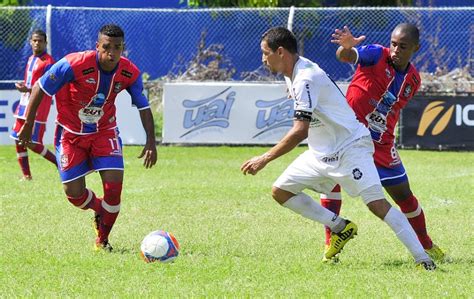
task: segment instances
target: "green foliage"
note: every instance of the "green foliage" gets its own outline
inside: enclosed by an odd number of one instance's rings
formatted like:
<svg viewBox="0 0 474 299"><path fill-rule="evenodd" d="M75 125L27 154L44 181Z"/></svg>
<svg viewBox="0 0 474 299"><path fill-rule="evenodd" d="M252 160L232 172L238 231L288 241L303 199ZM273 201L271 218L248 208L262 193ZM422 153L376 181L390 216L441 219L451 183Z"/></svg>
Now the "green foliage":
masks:
<svg viewBox="0 0 474 299"><path fill-rule="evenodd" d="M355 0L357 1L347 0L330 1L320 0L299 0L295 1L289 0L189 0L188 5L195 8L200 7L288 7L292 6L301 7L319 7L326 6L326 1L332 6L404 6L412 6L415 2L412 0Z"/></svg>
<svg viewBox="0 0 474 299"><path fill-rule="evenodd" d="M354 0L339 0L339 6L365 6L370 7L383 6L388 7L407 6L411 6L415 3L414 2L413 0Z"/></svg>
<svg viewBox="0 0 474 299"><path fill-rule="evenodd" d="M323 227L297 215L275 203L270 194L272 183L285 168L306 147L301 147L271 163L256 176L243 176L238 169L243 161L266 150L260 147L160 147L158 165L146 171L138 157L142 147L124 147L126 167L120 215L111 234L111 242L116 250L111 254L96 254L92 251L94 235L91 225L92 212L74 208L64 196L57 172L51 164L38 155L30 153L33 182L20 182L14 146L0 146L1 228L0 291L1 297L61 298L65 297L86 298L144 298L217 297L260 298L264 297L309 298L470 298L474 292L472 280L474 238L470 237L469 226L472 221L472 183L474 179L474 153L400 151L410 176L411 186L422 204L431 237L452 256L453 262L439 264L439 269L432 273L416 270L410 255L384 223L370 213L360 199L351 199L345 193L342 214L358 224L360 233L342 252L339 265L325 265L320 262L323 250ZM145 264L138 256L140 242L147 232L161 228L174 233L181 245L181 253L174 264ZM88 187L102 197L102 187L98 173L87 176Z"/></svg>
<svg viewBox="0 0 474 299"><path fill-rule="evenodd" d="M296 1L284 0L189 0L188 3L189 7L246 7L287 7L291 6L308 7L314 7L321 6L321 0L300 0Z"/></svg>

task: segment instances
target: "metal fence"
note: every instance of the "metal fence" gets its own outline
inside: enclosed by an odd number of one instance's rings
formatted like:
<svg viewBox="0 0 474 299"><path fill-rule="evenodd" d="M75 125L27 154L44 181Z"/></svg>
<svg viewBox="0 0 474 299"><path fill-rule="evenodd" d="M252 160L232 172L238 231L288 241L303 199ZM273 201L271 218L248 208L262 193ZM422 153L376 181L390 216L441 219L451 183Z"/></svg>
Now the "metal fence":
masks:
<svg viewBox="0 0 474 299"><path fill-rule="evenodd" d="M98 30L105 23L117 23L124 29L126 36L126 55L153 79L168 75L182 73L192 59L213 50L215 55L206 56L197 63L204 64L215 58L223 68L231 69L230 75L233 80L257 79L255 70L261 70L260 36L268 28L274 26L287 26L291 22L293 31L298 38L301 54L317 62L330 76L339 81L348 81L353 73L353 65L339 63L335 58L336 45L329 42L334 29L346 25L350 27L354 35L367 35L366 43L377 43L388 46L392 29L400 22L415 23L421 30L421 50L414 56L414 63L421 72L445 74L456 69L462 69L473 77L474 65L474 7L448 8L297 8L291 13L289 8L241 9L123 9L71 7L49 7L0 7L0 81L22 79L27 56L32 54L27 38L36 27L47 31L51 53L57 60L68 53L94 48Z"/></svg>

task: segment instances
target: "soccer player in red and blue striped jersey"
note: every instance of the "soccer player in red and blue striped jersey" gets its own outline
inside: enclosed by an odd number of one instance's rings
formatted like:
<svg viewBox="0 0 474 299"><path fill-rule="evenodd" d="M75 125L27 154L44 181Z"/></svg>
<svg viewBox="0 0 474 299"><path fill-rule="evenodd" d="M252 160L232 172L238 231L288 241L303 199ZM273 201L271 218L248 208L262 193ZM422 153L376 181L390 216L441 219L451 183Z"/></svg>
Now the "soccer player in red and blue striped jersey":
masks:
<svg viewBox="0 0 474 299"><path fill-rule="evenodd" d="M56 121L55 145L60 177L68 200L76 207L86 210L91 209L95 212L94 223L96 233L95 250L112 250L109 240L109 235L120 211L124 166L121 140L117 126L115 100L118 94L125 89L131 96L133 105L138 108L141 120L146 133L146 143L139 158L144 157L144 166L149 169L157 162L157 155L153 116L148 101L144 95L140 71L130 60L122 56L124 48L124 33L120 27L114 24L107 24L100 29L95 51L71 53L56 63L44 74L33 88L31 100L28 106L25 124L19 134L19 140L26 143L30 142L35 113L44 95L62 94L57 100L58 115ZM94 171L100 172L103 188L103 198L97 197L93 191L86 187L85 175Z"/></svg>
<svg viewBox="0 0 474 299"><path fill-rule="evenodd" d="M445 256L444 252L436 245L432 241L427 232L424 213L417 199L411 190L406 172L396 149L394 131L400 116L400 112L413 97L421 83L420 75L410 60L414 53L419 50L419 30L414 24L402 23L395 27L391 34L390 48L375 44L356 47L366 36L354 37L347 26L342 29L336 29L331 42L339 45L335 56L342 62L357 64L356 72L348 88L346 97L349 104L355 112L358 120L368 127L374 143L375 149L374 160L383 186L408 219L426 252L435 260L442 260ZM331 194L321 196L321 204L339 214L341 205L340 186L336 186ZM326 228L326 244L330 234Z"/></svg>
<svg viewBox="0 0 474 299"><path fill-rule="evenodd" d="M16 119L9 137L15 139L16 149L18 161L23 174L23 180L32 180L28 156L28 148L34 152L41 155L46 159L57 166L55 155L43 145L43 137L45 132L47 119L52 103L52 97L48 95L44 95L36 115L33 131L32 142L27 145L21 144L18 139L18 134L25 121L26 115L26 109L30 99L30 95L32 88L36 82L55 62L53 58L46 52L47 38L46 33L41 30L34 30L30 39L30 44L33 53L29 58L26 67L24 78L24 82L16 83L16 89L21 92L21 96L20 101L15 111L14 116Z"/></svg>

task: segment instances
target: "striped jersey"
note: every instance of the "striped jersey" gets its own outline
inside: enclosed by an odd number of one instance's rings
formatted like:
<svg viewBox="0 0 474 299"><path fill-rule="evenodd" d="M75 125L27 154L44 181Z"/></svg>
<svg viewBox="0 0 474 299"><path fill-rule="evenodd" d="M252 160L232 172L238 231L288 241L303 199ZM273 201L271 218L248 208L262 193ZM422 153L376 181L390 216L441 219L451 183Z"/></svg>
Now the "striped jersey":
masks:
<svg viewBox="0 0 474 299"><path fill-rule="evenodd" d="M90 134L115 128L117 126L115 100L117 95L124 89L131 95L133 105L140 110L149 108L148 101L143 93L143 85L139 70L128 58L122 57L114 70L107 72L100 68L96 51L70 53L51 67L51 68L40 80L40 86L46 94L52 95L60 91L61 95L57 100L57 106L58 114L56 122L70 132L81 135Z"/></svg>
<svg viewBox="0 0 474 299"><path fill-rule="evenodd" d="M27 88L31 89L39 78L55 63L54 59L48 54L45 52L39 55L31 55L28 60L25 71L24 79L24 83ZM51 107L52 101L52 97L48 95L45 95L42 100L36 114L35 121L41 123L46 123L49 112ZM14 117L22 119L26 119L26 109L28 105L30 96L30 92L21 93L20 101L14 113Z"/></svg>

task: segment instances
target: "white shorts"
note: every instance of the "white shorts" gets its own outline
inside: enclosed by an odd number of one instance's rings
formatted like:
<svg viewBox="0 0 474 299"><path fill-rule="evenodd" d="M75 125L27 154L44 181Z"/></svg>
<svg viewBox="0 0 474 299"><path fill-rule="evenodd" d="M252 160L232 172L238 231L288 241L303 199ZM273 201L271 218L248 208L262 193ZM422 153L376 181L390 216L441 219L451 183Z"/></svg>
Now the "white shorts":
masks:
<svg viewBox="0 0 474 299"><path fill-rule="evenodd" d="M373 143L370 137L364 137L355 141L336 154L327 157L317 158L309 149L303 153L293 161L276 181L274 186L297 195L305 189L310 189L320 193L329 194L337 183L353 198L362 194L364 202L367 204L372 201L384 198L384 195L379 176L375 166L373 158L374 148ZM364 195L363 191L371 187L369 197Z"/></svg>

